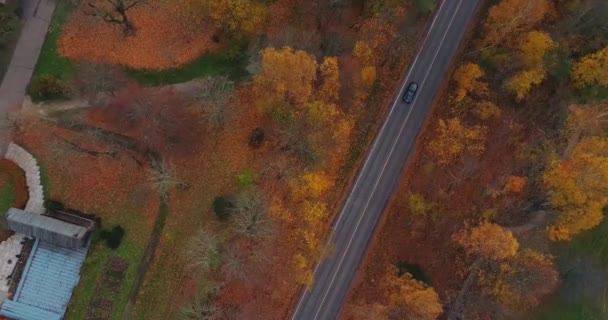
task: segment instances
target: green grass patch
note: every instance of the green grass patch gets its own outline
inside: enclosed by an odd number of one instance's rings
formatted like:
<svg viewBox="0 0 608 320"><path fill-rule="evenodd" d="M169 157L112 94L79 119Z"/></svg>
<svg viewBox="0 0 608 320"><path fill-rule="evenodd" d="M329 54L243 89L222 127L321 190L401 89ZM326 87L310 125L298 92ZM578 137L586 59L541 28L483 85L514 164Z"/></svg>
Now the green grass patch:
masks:
<svg viewBox="0 0 608 320"><path fill-rule="evenodd" d="M540 320L551 320L555 319L564 320L599 320L608 319L608 288L604 288L602 292L584 285L597 279L599 281L608 276L608 223L608 219L604 219L602 223L595 228L575 237L570 242L556 243L554 249L562 280L559 289L548 302L525 319ZM603 276L591 275L584 282L580 277L585 277L589 270L578 267L576 263L581 261L585 262L589 265L600 265L595 269L599 269ZM578 283L583 281L581 285L573 289L572 282ZM581 298L573 299L572 296L579 297L587 297L592 296L596 299ZM607 208L603 212L608 213Z"/></svg>
<svg viewBox="0 0 608 320"><path fill-rule="evenodd" d="M214 75L226 75L235 81L243 78L248 74L245 68L246 59L241 56L234 58L223 52L217 53L209 53L205 54L190 64L179 68L161 71L149 70L145 70L125 69L128 76L143 85L150 86L179 83L189 81L198 78Z"/></svg>
<svg viewBox="0 0 608 320"><path fill-rule="evenodd" d="M10 181L11 179L7 177L6 182L3 186L0 187L0 212L3 213L7 212L9 208L11 208L14 202L15 194L15 188L14 184Z"/></svg>
<svg viewBox="0 0 608 320"><path fill-rule="evenodd" d="M64 24L67 22L74 7L67 1L58 1L50 24L48 32L37 63L32 76L35 77L46 74L50 74L64 81L70 80L74 72L74 65L72 61L59 55L57 46L59 38L62 32Z"/></svg>

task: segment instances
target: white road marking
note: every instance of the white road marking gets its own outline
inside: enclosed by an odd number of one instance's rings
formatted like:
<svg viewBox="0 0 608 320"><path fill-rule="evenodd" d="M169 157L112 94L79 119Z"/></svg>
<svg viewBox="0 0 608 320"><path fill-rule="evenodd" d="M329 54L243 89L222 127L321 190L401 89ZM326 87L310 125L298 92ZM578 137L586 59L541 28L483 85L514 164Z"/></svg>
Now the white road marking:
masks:
<svg viewBox="0 0 608 320"><path fill-rule="evenodd" d="M408 113L406 119L400 128L399 135L395 141L379 175L375 183L370 196L366 203L348 243L344 253L342 256L334 274L321 301L313 319L316 320L321 310L327 296L332 287L338 272L348 252L362 220L369 205L389 161L401 136L401 133L407 123L416 100L418 96L416 96ZM437 50L421 84L419 89L421 92L439 53L440 52L446 37L449 32L455 17L458 12L463 0L459 0L458 5L451 18L445 33L444 34Z"/></svg>

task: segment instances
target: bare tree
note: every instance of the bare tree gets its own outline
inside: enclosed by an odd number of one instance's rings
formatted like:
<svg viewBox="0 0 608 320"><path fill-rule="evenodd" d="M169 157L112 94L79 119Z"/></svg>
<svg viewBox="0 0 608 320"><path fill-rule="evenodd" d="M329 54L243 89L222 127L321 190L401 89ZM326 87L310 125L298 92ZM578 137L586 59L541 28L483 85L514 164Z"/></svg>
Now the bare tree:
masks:
<svg viewBox="0 0 608 320"><path fill-rule="evenodd" d="M224 125L225 125L226 111L229 105L229 101L234 91L234 82L223 76L217 77L208 77L198 82L194 97L195 101L199 102L203 108L208 125L215 130L223 129Z"/></svg>
<svg viewBox="0 0 608 320"><path fill-rule="evenodd" d="M188 266L194 269L198 269L204 271L216 268L219 265L221 257L221 243L219 238L215 235L206 230L201 229L192 237L186 247L185 256Z"/></svg>
<svg viewBox="0 0 608 320"><path fill-rule="evenodd" d="M262 196L256 189L249 189L240 193L236 198L234 210L237 213L234 218L234 225L236 232L245 236L251 239L263 241L272 238L274 234L273 225L266 215L266 205L263 200Z"/></svg>
<svg viewBox="0 0 608 320"><path fill-rule="evenodd" d="M177 179L171 167L164 161L153 159L151 161L151 167L148 171L149 175L149 183L155 188L163 202L167 202L170 192L173 187L181 187L185 184L178 179Z"/></svg>
<svg viewBox="0 0 608 320"><path fill-rule="evenodd" d="M84 11L85 14L102 19L103 21L121 26L126 37L134 34L135 29L128 17L127 12L131 9L139 5L148 4L149 0L89 0L86 8Z"/></svg>
<svg viewBox="0 0 608 320"><path fill-rule="evenodd" d="M127 84L127 79L119 70L110 66L102 64L90 63L83 62L79 64L78 63L76 75L73 82L73 92L77 93L82 97L88 100L92 104L96 104L101 95L111 96L115 96L116 92Z"/></svg>

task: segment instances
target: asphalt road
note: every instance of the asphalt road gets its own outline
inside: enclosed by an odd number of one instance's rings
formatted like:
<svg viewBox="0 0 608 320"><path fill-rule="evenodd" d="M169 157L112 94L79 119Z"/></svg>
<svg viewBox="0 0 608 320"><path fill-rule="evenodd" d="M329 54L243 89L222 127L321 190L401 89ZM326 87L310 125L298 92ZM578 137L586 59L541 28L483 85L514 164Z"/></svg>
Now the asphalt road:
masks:
<svg viewBox="0 0 608 320"><path fill-rule="evenodd" d="M424 41L405 78L400 91L384 122L358 175L341 212L336 221L329 241L333 246L332 254L318 265L314 273L314 285L300 297L292 314L291 320L326 320L337 319L342 304L353 280L377 223L391 194L394 190L402 170L423 123L432 106L433 99L438 93L442 84L446 79L449 66L456 53L468 25L474 15L479 0L442 0ZM417 95L412 104L408 105L401 100L406 86L413 81L419 84Z"/></svg>

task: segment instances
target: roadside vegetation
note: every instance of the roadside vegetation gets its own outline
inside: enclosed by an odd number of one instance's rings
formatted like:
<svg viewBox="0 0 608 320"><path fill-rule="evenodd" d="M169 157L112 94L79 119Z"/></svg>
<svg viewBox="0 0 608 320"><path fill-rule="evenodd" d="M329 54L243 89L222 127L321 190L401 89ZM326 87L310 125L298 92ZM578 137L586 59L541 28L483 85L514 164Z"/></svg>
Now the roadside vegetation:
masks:
<svg viewBox="0 0 608 320"><path fill-rule="evenodd" d="M608 172L608 81L608 28L608 5L603 1L500 0L492 2L483 10L475 32L453 70L448 89L439 100L413 160L402 177L398 192L388 209L344 315L346 319L434 319L440 314L449 319L602 319L606 317L606 292L605 243ZM430 287L437 293L417 302L424 310L411 308L408 299L393 299L401 288L381 286L377 283L407 282L410 277L402 272L410 268L420 269L419 280L424 279L424 285L411 289L417 295L426 295ZM375 310L362 316L358 310Z"/></svg>
<svg viewBox="0 0 608 320"><path fill-rule="evenodd" d="M434 8L434 1L330 1L312 2L289 0L191 1L84 0L59 2L29 92L39 104L30 105L14 117L13 128L14 139L33 153L44 169L50 198L101 220L101 230L96 234L67 314L69 319L206 319L210 317L226 319L284 319L300 289L311 285L313 264L324 256L323 241L342 193L400 79ZM417 280L404 278L389 284L405 291L423 286ZM434 299L435 295L428 289L424 298Z"/></svg>

